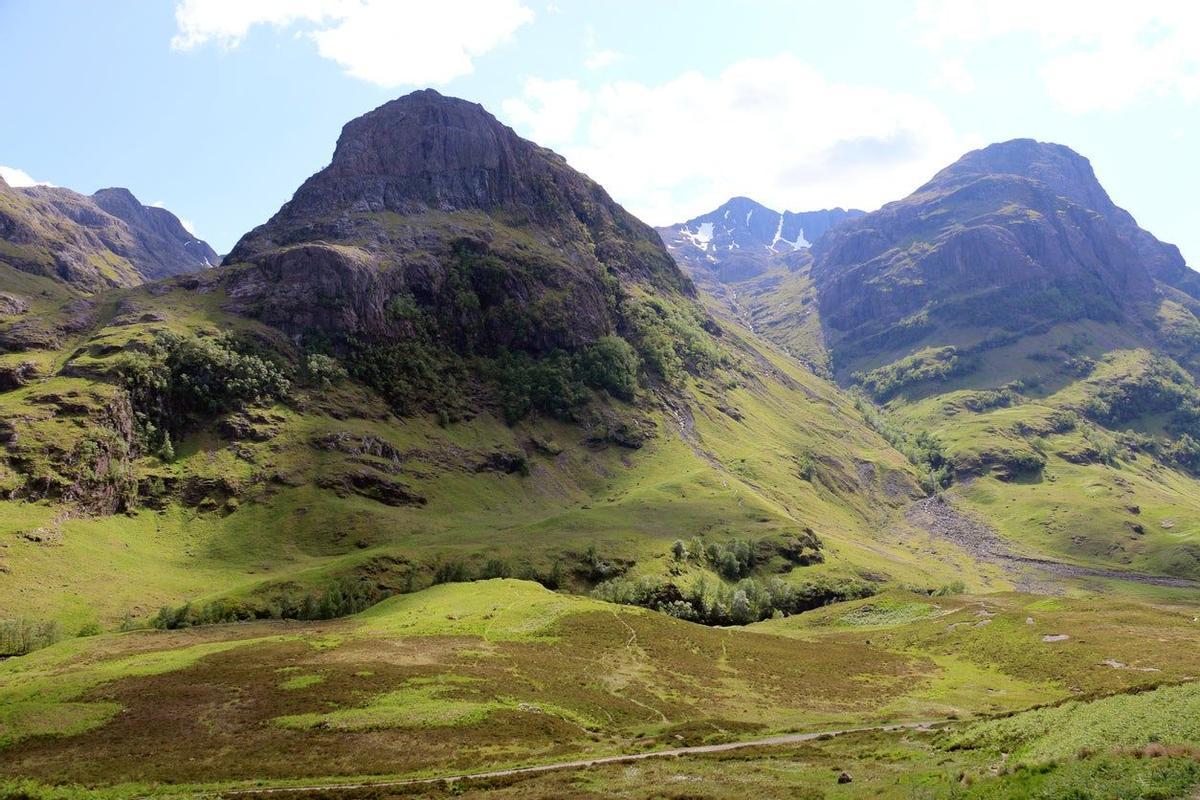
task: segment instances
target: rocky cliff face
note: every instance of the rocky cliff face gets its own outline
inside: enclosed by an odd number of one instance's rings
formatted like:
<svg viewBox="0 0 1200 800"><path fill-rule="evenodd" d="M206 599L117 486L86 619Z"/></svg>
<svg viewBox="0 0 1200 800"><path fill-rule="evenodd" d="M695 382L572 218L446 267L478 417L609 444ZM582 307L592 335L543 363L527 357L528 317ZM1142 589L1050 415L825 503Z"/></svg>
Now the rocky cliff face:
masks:
<svg viewBox="0 0 1200 800"><path fill-rule="evenodd" d="M838 208L806 212L774 211L746 197L735 197L713 211L681 223L657 229L670 252L693 278L702 282L713 280L724 283L740 281L763 273L772 257L804 251L840 221L861 216L865 212Z"/></svg>
<svg viewBox="0 0 1200 800"><path fill-rule="evenodd" d="M244 265L229 280L233 307L293 333L382 340L414 336L416 319L433 320L433 334L460 352L494 353L501 347L542 353L558 348L570 349L623 328L622 299L634 285L670 295L690 295L695 291L664 250L655 232L616 204L600 186L568 166L563 158L518 136L478 105L425 90L394 100L344 126L330 165L306 181L271 220L244 236L225 261Z"/></svg>
<svg viewBox="0 0 1200 800"><path fill-rule="evenodd" d="M1085 158L1063 146L1016 139L971 152L906 198L835 229L814 247L812 273L829 342L845 361L924 338L937 329L968 327L1016 332L1074 318L1139 323L1150 314L1162 283L1193 294L1200 277L1187 268L1175 247L1159 242L1109 199Z"/></svg>
<svg viewBox="0 0 1200 800"><path fill-rule="evenodd" d="M12 188L0 179L0 262L19 270L56 279L88 292L115 286L127 286L205 268L216 263L217 257L210 247L187 232L174 215L164 209L143 206L127 189L105 189L90 197L59 187Z"/></svg>

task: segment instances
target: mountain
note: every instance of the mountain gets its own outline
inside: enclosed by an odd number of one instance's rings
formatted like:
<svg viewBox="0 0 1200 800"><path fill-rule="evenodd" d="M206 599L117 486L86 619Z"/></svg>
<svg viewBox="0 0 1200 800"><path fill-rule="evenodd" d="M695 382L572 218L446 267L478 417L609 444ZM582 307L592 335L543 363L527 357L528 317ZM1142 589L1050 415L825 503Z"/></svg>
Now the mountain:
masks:
<svg viewBox="0 0 1200 800"><path fill-rule="evenodd" d="M87 292L115 286L127 286L206 268L219 260L213 250L184 229L176 217L165 209L143 206L127 189L103 189L88 197L67 189L42 186L12 188L0 178L0 265L57 280Z"/></svg>
<svg viewBox="0 0 1200 800"><path fill-rule="evenodd" d="M904 199L832 229L812 249L811 262L795 270L779 269L729 287L754 328L815 369L883 406L879 427L930 470L934 481L948 487L943 495L987 522L971 535L983 556L1001 547L1047 552L1072 561L1200 577L1200 544L1190 532L1200 526L1200 390L1200 307L1196 300L1197 273L1189 269L1174 246L1160 242L1111 201L1086 159L1064 146L1015 139L969 153Z"/></svg>
<svg viewBox="0 0 1200 800"><path fill-rule="evenodd" d="M864 212L839 208L806 212L774 211L746 197L735 197L713 211L681 223L657 229L672 254L696 281L714 278L719 282L732 282L752 277L766 271L766 265L774 257L808 249L828 230L841 221L861 216Z"/></svg>
<svg viewBox="0 0 1200 800"><path fill-rule="evenodd" d="M79 268L56 272L52 255L103 242L96 230L157 231L154 252L174 229L120 192L74 195L8 192L12 205L89 209L99 222L21 227L21 253L46 253L46 270L0 270L0 796L175 796L298 788L311 794L387 793L404 780L456 776L455 790L535 796L657 796L686 777L688 796L864 796L928 786L935 796L1059 796L1080 786L1105 795L1185 796L1199 778L1189 740L1196 713L1195 591L1200 574L1200 394L1190 373L1200 340L1188 275L1166 247L1108 207L1077 156L1045 144L1028 156L968 157L908 200L831 227L806 250L737 236L765 257L743 280L687 279L657 235L555 154L517 136L478 105L424 90L388 103L345 126L330 163L216 267L146 282L129 261L120 286ZM657 758L690 745L764 743L736 759ZM504 769L616 755L639 763L516 774ZM963 317L974 296L1002 305L1005 313ZM787 746L789 769L767 760Z"/></svg>
<svg viewBox="0 0 1200 800"><path fill-rule="evenodd" d="M1109 199L1087 160L1065 147L1016 139L968 154L907 197L839 228L814 248L812 275L828 340L836 360L848 369L868 355L938 338L940 329L962 332L977 341L997 330L1014 333L1059 322L1084 319L1139 325L1153 318L1161 292L1159 284L1185 292L1193 302L1200 276L1187 268L1177 248L1159 242ZM972 343L950 333L959 345Z"/></svg>
<svg viewBox="0 0 1200 800"><path fill-rule="evenodd" d="M923 495L913 466L878 434L835 385L804 370L734 320L714 317L654 232L556 154L521 138L475 103L420 90L346 124L329 165L306 181L272 219L246 234L219 267L87 298L46 297L37 316L47 335L0 354L1 528L29 532L3 551L0 606L19 594L35 598L47 616L110 621L196 600L197 618L313 615L329 590L369 599L457 578L520 576L579 591L625 575L645 580L647 604L680 600L679 612L727 621L731 598L704 610L682 596L693 581L726 560L722 597L741 579L765 582L774 574L806 590L788 603L812 605L897 580L938 586L964 573L950 556L905 541L901 510ZM39 565L47 541L58 547L54 571L80 593L70 607ZM686 571L663 557L678 538L705 555ZM758 593L752 616L766 616L781 599ZM155 566L134 576L129 569L148 560Z"/></svg>
<svg viewBox="0 0 1200 800"><path fill-rule="evenodd" d="M264 320L294 330L314 328L338 336L351 333L385 337L408 331L405 321L387 315L387 304L406 301L453 320L458 349L494 353L503 348L543 353L559 348L573 349L626 326L612 281L625 281L670 295L691 296L693 289L660 247L653 230L624 211L597 184L571 169L561 157L519 137L479 106L425 90L395 100L349 123L341 134L330 165L309 179L271 220L244 236L226 261L256 265L235 277L229 292ZM314 317L312 300L336 274L339 297ZM473 294L466 308L461 291Z"/></svg>

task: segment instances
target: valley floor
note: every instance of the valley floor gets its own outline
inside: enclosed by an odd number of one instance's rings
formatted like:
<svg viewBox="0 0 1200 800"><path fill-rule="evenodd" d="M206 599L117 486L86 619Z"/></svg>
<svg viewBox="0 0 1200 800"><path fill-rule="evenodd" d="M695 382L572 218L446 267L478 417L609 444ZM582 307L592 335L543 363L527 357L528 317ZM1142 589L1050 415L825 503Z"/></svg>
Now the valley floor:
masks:
<svg viewBox="0 0 1200 800"><path fill-rule="evenodd" d="M493 792L498 796L739 797L1025 797L1055 786L1091 786L1097 797L1173 797L1200 780L1200 766L1188 748L1200 739L1199 623L1195 605L1017 594L935 597L898 591L741 628L710 628L649 611L551 592L524 580L495 580L444 585L391 599L352 617L326 622L263 622L76 638L0 665L0 795L19 797L245 796L245 790L290 789L284 796L388 797ZM569 770L496 774L445 784L446 778L595 759ZM905 723L916 727L829 737L821 733ZM764 740L771 746L715 747Z"/></svg>

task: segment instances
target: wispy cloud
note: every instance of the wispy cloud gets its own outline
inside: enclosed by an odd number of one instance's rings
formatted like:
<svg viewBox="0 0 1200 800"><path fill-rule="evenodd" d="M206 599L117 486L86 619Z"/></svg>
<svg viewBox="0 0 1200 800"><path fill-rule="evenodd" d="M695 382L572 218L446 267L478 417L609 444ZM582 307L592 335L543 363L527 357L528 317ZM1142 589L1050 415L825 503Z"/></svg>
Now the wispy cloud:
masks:
<svg viewBox="0 0 1200 800"><path fill-rule="evenodd" d="M534 13L520 0L440 0L434 4L414 0L184 0L176 6L177 33L172 40L173 49L184 51L211 44L228 49L238 47L254 26L269 25L282 28L304 24L304 34L314 41L320 55L341 65L349 75L385 87L426 84L442 84L473 71L473 61L510 38L517 29L533 19Z"/></svg>
<svg viewBox="0 0 1200 800"><path fill-rule="evenodd" d="M619 51L599 47L594 30L590 25L586 30L584 39L585 59L584 63L587 69L596 70L604 68L625 58L625 54Z"/></svg>
<svg viewBox="0 0 1200 800"><path fill-rule="evenodd" d="M660 85L620 80L590 91L571 81L528 79L520 96L503 103L502 113L517 129L562 152L575 165L599 181L640 217L661 224L685 219L741 193L776 207L805 208L838 204L871 208L913 190L941 167L980 142L959 134L941 111L930 102L908 94L831 80L793 55L745 60L713 76L690 71Z"/></svg>
<svg viewBox="0 0 1200 800"><path fill-rule="evenodd" d="M1149 96L1193 102L1200 98L1200 4L1165 0L1140 0L1134 4L1120 0L1007 0L1001 3L984 0L922 0L914 21L924 43L935 52L967 51L993 40L1016 36L1031 37L1041 59L1040 72L1046 94L1067 112L1117 111Z"/></svg>
<svg viewBox="0 0 1200 800"><path fill-rule="evenodd" d="M12 187L51 186L55 184L36 180L26 172L18 168L8 166L0 165L0 177Z"/></svg>

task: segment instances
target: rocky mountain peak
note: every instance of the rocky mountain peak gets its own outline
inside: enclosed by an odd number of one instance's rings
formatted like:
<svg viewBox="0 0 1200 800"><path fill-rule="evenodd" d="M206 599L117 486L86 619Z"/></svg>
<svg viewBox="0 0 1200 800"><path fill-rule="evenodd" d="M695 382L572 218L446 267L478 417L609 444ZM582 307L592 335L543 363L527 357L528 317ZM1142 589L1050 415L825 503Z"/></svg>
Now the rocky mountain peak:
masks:
<svg viewBox="0 0 1200 800"><path fill-rule="evenodd" d="M973 181L984 177L992 179L1016 178L1040 184L1055 195L1067 198L1083 207L1107 213L1117 209L1098 180L1089 160L1067 146L1023 138L992 144L966 154L953 164L942 170L925 186L918 190L918 194L928 189Z"/></svg>
<svg viewBox="0 0 1200 800"><path fill-rule="evenodd" d="M669 256L654 230L623 210L597 183L570 167L562 157L517 135L479 105L424 89L389 102L345 125L328 166L308 179L274 217L242 237L225 262L253 266L234 275L230 291L237 307L297 334L320 328L330 337L351 336L388 341L411 334L410 325L390 310L409 303L441 318L431 336L463 350L507 348L537 353L576 348L623 327L619 303L626 280L665 294L694 294L694 289ZM475 294L469 308L451 308L454 298ZM470 281L471 293L457 287Z"/></svg>
<svg viewBox="0 0 1200 800"><path fill-rule="evenodd" d="M1163 243L1141 228L1130 214L1114 204L1098 181L1088 160L1065 146L1018 139L975 150L944 169L909 196L834 230L814 247L812 271L828 336L844 355L843 364L885 348L927 341L936 334L953 341L951 330L972 326L1014 332L1077 319L1133 323L1148 318L1163 284L1199 297L1200 277L1186 266L1177 248Z"/></svg>
<svg viewBox="0 0 1200 800"><path fill-rule="evenodd" d="M273 219L256 233L278 234L322 216L390 212L407 215L429 210L452 212L478 210L486 212L508 209L537 225L559 227L566 215L577 217L589 226L614 222L629 230L642 225L617 205L600 186L569 167L561 156L522 138L478 104L423 89L393 100L344 125L329 166L308 179ZM250 250L240 244L231 255L244 259Z"/></svg>
<svg viewBox="0 0 1200 800"><path fill-rule="evenodd" d="M219 258L212 248L187 231L172 213L162 208L143 206L127 188L103 189L89 197L62 187L39 186L14 188L0 180L0 238L6 246L0 252L0 263L23 271L48 276L90 292L112 286L127 286L202 269L216 264Z"/></svg>

